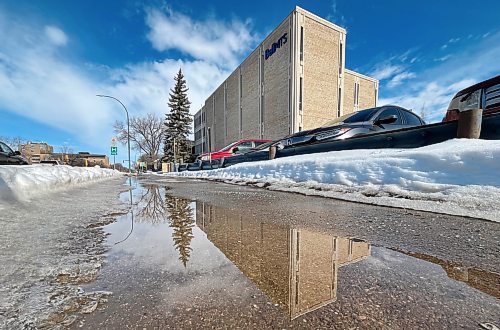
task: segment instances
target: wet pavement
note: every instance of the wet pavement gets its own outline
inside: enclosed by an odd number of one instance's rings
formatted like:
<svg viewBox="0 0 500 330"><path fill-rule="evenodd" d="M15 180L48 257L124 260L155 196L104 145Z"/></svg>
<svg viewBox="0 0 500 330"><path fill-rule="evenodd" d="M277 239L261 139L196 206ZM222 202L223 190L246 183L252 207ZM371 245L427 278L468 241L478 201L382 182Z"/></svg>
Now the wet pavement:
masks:
<svg viewBox="0 0 500 330"><path fill-rule="evenodd" d="M82 185L74 189L64 189L24 201L15 201L1 205L0 222L0 329L51 329L74 322L81 312L91 310L106 293L79 290L79 284L95 281L102 263L102 255L106 250L104 243L105 238L100 227L113 222L118 215L127 213L129 207L118 200L119 191L125 191L122 177L114 179Z"/></svg>
<svg viewBox="0 0 500 330"><path fill-rule="evenodd" d="M422 212L408 214L401 211L311 197L198 181L156 180L135 181L135 190L121 195L123 201L132 201L131 211L116 222L105 227L109 248L104 266L97 280L82 287L86 291L110 291L114 293L95 311L74 324L74 328L104 329L143 328L149 329L192 328L263 328L414 329L480 329L480 323L489 322L500 324L500 276L498 272L498 224L456 217L437 216ZM434 224L450 227L447 233L435 233L437 239L430 235L427 245L423 245L420 237L426 230L435 231ZM461 253L459 238L467 245L468 256ZM415 233L422 224L428 229ZM467 234L478 236L473 242ZM362 216L370 213L365 224ZM364 228L354 228L364 223Z"/></svg>

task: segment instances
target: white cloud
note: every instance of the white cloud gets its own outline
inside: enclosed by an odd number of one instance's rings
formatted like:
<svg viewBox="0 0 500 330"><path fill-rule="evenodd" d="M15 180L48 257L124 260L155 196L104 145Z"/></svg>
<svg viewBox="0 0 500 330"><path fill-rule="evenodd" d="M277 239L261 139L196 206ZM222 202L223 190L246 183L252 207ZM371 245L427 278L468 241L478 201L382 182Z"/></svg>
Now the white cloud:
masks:
<svg viewBox="0 0 500 330"><path fill-rule="evenodd" d="M450 45L456 43L462 39L458 37L456 38L451 38L444 44L439 48L442 50L443 50L447 49Z"/></svg>
<svg viewBox="0 0 500 330"><path fill-rule="evenodd" d="M346 20L344 15L340 14L339 10L338 9L338 1L336 0L332 0L331 3L331 8L332 12L327 16L327 20L328 20L337 25L344 27L346 26Z"/></svg>
<svg viewBox="0 0 500 330"><path fill-rule="evenodd" d="M427 115L425 119L427 122L440 121L444 115L444 111L447 107L452 98L457 91L475 83L476 81L472 79L465 79L450 85L446 85L433 81L427 83L420 89L416 92L412 93L402 93L401 95L387 98L381 98L378 103L381 105L388 104L396 104L412 110L419 114L423 107Z"/></svg>
<svg viewBox="0 0 500 330"><path fill-rule="evenodd" d="M50 42L51 42L55 45L60 46L64 46L66 45L68 41L68 37L66 35L62 30L57 27L53 26L45 26L44 30Z"/></svg>
<svg viewBox="0 0 500 330"><path fill-rule="evenodd" d="M185 61L179 60L167 59L161 62L154 62L131 64L124 68L111 71L113 80L106 88L106 92L115 95L121 95L122 101L127 103L134 112L138 114L144 114L148 112L152 112L162 115L169 111L167 104L169 96L170 88L173 87L174 78L180 67L185 77L187 85L189 89L188 96L191 102L191 113L194 114L204 104L205 100L218 85L228 76L230 72L222 69L213 64L203 61Z"/></svg>
<svg viewBox="0 0 500 330"><path fill-rule="evenodd" d="M416 77L415 73L411 72L402 72L400 73L395 75L387 84L388 87L391 88L395 87L399 85L404 81L408 79L410 79Z"/></svg>
<svg viewBox="0 0 500 330"><path fill-rule="evenodd" d="M164 59L156 61L133 63L120 68L113 68L97 63L73 63L55 50L66 42L62 30L51 27L42 28L24 23L16 23L15 19L5 16L0 12L0 92L0 112L8 111L68 132L79 142L97 148L107 148L110 139L113 135L112 126L115 120L125 120L124 111L116 101L96 97L96 94L106 94L119 98L127 107L131 116L152 112L162 116L169 111L167 104L170 90L174 83L174 75L182 68L189 89L188 96L192 103L191 113L195 113L209 95L230 73L232 68L228 62L236 62L250 43L245 37L252 38L250 32L234 32L222 31L224 27L229 31L234 27L248 27L243 23L232 22L230 26L212 21L224 35L216 38L216 30L212 30L210 38L204 39L200 36L190 35L195 41L203 39L203 45L198 47L205 47L210 56L199 55L200 59L190 60ZM51 43L40 43L39 39L49 37ZM244 45L238 45L236 41L242 35L244 40ZM223 44L229 44L228 49L216 51ZM37 136L24 138L37 140L46 138ZM205 22L200 24L190 21L203 30Z"/></svg>
<svg viewBox="0 0 500 330"><path fill-rule="evenodd" d="M249 20L243 21L234 20L228 23L212 19L208 19L204 21L194 21L189 17L171 10L166 13L154 9L147 11L146 23L149 27L150 31L147 36L155 49L159 51L164 51L176 49L196 59L209 61L227 67L233 68L238 65L239 61L241 55L249 51L258 39L256 35L251 33L251 24Z"/></svg>
<svg viewBox="0 0 500 330"><path fill-rule="evenodd" d="M385 85L381 84L379 92L379 104L396 104L419 111L424 107L427 116L426 121L431 122L440 121L443 117L449 103L456 92L477 82L490 78L499 74L500 70L500 31L479 41L470 39L467 44L456 50L452 54L437 58L432 61L423 61L412 66L410 72L408 67L403 64L393 64L394 60L385 62L381 65L376 66L374 71L391 78ZM451 42L458 42L457 37ZM395 83L398 88L393 88Z"/></svg>
<svg viewBox="0 0 500 330"><path fill-rule="evenodd" d="M435 58L434 61L438 61L443 62L451 58L453 56L449 54L438 58Z"/></svg>
<svg viewBox="0 0 500 330"><path fill-rule="evenodd" d="M377 65L375 69L370 73L370 75L379 80L387 79L390 78L403 71L405 69L400 65L395 65L386 62L386 63L381 64Z"/></svg>

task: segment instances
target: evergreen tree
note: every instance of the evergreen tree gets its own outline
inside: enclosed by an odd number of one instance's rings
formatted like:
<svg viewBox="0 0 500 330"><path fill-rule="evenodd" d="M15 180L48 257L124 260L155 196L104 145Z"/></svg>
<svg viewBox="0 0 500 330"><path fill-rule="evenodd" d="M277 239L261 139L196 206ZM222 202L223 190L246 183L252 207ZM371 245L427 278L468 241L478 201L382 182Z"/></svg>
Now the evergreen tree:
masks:
<svg viewBox="0 0 500 330"><path fill-rule="evenodd" d="M180 68L178 74L174 77L175 83L174 88L170 90L168 107L169 105L170 111L166 116L165 125L164 154L164 160L168 162L174 162L174 147L175 149L176 162L182 161L187 162L190 157L191 151L191 147L187 137L191 132L191 127L192 119L189 112L191 102L189 100L187 94L188 89L183 75Z"/></svg>
<svg viewBox="0 0 500 330"><path fill-rule="evenodd" d="M189 201L184 199L166 195L165 199L166 203L165 207L169 213L170 221L170 226L173 230L172 236L175 248L179 253L179 259L185 268L189 260L192 249L190 246L191 241L194 237L193 233L194 221L192 211L189 205Z"/></svg>

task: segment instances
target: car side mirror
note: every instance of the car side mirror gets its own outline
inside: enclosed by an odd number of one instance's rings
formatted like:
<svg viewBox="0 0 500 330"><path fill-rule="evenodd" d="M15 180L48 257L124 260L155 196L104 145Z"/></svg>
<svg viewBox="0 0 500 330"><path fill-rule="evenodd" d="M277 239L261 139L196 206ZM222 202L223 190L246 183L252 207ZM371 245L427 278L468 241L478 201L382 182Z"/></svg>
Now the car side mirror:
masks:
<svg viewBox="0 0 500 330"><path fill-rule="evenodd" d="M19 155L20 157L21 153L20 151L15 151L14 150L13 155Z"/></svg>
<svg viewBox="0 0 500 330"><path fill-rule="evenodd" d="M375 125L388 124L390 124L396 122L397 120L398 119L396 115L391 115L389 116L384 117L377 119L374 123Z"/></svg>
<svg viewBox="0 0 500 330"><path fill-rule="evenodd" d="M239 151L239 148L238 147L234 147L232 150L232 153L235 153Z"/></svg>

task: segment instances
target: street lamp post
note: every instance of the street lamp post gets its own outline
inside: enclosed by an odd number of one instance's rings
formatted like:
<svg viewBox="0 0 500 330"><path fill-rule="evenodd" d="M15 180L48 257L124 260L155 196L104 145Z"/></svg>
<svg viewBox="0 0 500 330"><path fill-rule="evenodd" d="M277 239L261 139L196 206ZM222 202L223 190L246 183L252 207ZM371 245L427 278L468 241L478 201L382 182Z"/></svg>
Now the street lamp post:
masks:
<svg viewBox="0 0 500 330"><path fill-rule="evenodd" d="M112 96L97 94L99 95L95 95L99 97L104 97L113 99L120 103L124 109L126 113L127 121L127 129L128 149L128 156L129 170L129 174L131 174L131 168L130 143L130 130L129 115L127 110L124 104L118 99Z"/></svg>

